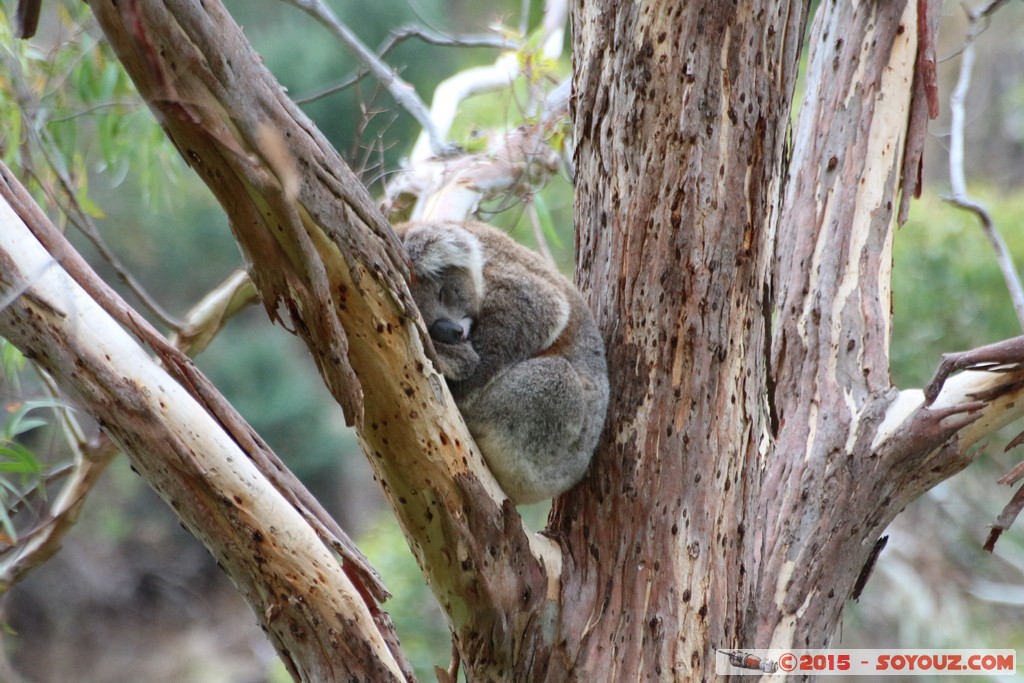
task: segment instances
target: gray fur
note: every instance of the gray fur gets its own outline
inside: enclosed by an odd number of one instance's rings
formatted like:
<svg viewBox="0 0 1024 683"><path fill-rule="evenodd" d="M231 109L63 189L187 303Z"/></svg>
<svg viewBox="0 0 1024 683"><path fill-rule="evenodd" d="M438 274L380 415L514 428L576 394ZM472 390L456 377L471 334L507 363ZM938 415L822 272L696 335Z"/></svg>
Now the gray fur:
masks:
<svg viewBox="0 0 1024 683"><path fill-rule="evenodd" d="M609 391L603 343L591 313L576 288L541 257L490 226L479 223L427 222L397 226L414 268L413 296L432 335L441 370L470 430L487 463L508 496L518 504L538 502L568 490L584 476L603 427ZM469 327L468 337L459 333Z"/></svg>

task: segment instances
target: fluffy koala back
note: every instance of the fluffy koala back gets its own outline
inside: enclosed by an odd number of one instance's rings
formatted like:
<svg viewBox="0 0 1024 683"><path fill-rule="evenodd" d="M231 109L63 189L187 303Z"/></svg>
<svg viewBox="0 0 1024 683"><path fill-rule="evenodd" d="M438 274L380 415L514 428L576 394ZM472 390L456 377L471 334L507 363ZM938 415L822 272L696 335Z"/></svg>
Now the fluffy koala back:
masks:
<svg viewBox="0 0 1024 683"><path fill-rule="evenodd" d="M485 292L474 341L483 361L476 384L486 382L494 372L510 364L543 354L560 355L575 363L579 354L578 341L589 330L594 332L587 351L596 351L603 362L604 351L590 312L577 289L546 260L538 254L516 242L500 230L482 223L465 223L464 228L479 240L483 248L485 264L483 274Z"/></svg>
<svg viewBox="0 0 1024 683"><path fill-rule="evenodd" d="M539 254L521 246L502 232L486 225L470 223L465 226L483 245L485 295L472 341L481 359L474 375L467 381L449 383L470 428L504 490L518 503L534 502L559 494L574 485L585 473L603 428L609 394L604 344L590 310L579 291Z"/></svg>

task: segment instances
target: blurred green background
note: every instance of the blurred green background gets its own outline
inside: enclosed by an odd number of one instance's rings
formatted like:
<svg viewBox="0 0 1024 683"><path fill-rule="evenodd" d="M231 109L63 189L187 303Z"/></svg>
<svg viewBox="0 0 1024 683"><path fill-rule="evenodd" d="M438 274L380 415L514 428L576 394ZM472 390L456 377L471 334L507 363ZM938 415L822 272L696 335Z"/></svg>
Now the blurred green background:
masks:
<svg viewBox="0 0 1024 683"><path fill-rule="evenodd" d="M247 608L199 545L179 527L174 517L120 458L105 476L61 552L3 599L0 619L5 625L0 681L109 681L244 682L287 680ZM131 103L130 87L109 54L94 49L97 32L81 2L47 1L40 37L28 45L12 41L8 23L15 1L1 1L0 50L26 70L24 80L47 110L42 134L81 187L80 200L120 259L165 308L178 316L243 262L221 211L162 135L145 108ZM852 647L1024 647L1020 623L1024 614L1024 536L1018 527L1003 536L993 555L980 551L989 525L1013 491L994 482L1021 457L1000 447L1016 433L1012 430L989 443L977 464L915 502L888 531L892 537L859 603L849 607L835 644ZM302 345L254 307L233 320L197 363L358 541L396 597L387 606L422 680L433 680L432 666L447 666L450 645L445 625L338 409L324 389ZM894 241L893 379L902 388L927 383L941 354L1021 334L992 253L973 217L944 204L946 106L932 128L924 193ZM1024 259L1024 52L1018 33L1024 16L1018 3L982 38L969 112L968 173L971 190L989 207L1019 265ZM356 66L343 48L308 16L280 2L235 0L226 3L266 63L294 97L300 98L346 78ZM304 109L371 187L410 150L418 128L370 78L357 86L305 105ZM373 47L397 27L414 22L451 34L484 32L493 24L518 25L522 2L473 3L468 0L382 0L372 3L331 2L334 11ZM438 47L413 39L401 43L387 58L426 100L439 80L465 67L489 63L498 55L494 49ZM21 145L33 123L18 110L15 78L8 60L0 71L0 156L14 168L43 168L44 160ZM557 260L568 273L572 262L572 192L565 177L556 177L534 200L556 233L548 236ZM520 120L516 98L506 92L469 100L455 129L459 136ZM496 201L486 216L528 244L533 240L524 207ZM964 26L951 4L943 23L942 54L954 54ZM40 428L27 436L41 457L66 458L57 439ZM106 279L117 284L113 272L77 230L68 234ZM8 374L2 389L7 402L36 390L31 371L24 369L17 388ZM948 94L956 60L941 64L940 87ZM543 524L542 506L527 511L535 528ZM64 45L78 31L86 51ZM543 4L534 0L529 12L534 26ZM557 69L568 74L567 55Z"/></svg>

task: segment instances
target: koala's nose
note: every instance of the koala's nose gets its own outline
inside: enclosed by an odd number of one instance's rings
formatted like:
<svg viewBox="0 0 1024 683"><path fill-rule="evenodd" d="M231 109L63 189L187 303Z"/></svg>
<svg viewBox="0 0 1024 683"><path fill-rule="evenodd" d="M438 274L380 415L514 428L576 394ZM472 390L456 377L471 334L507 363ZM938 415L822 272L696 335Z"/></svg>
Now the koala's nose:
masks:
<svg viewBox="0 0 1024 683"><path fill-rule="evenodd" d="M456 344L468 338L468 330L464 329L463 325L454 321L442 318L435 321L429 326L428 333L433 340L441 343L452 344Z"/></svg>

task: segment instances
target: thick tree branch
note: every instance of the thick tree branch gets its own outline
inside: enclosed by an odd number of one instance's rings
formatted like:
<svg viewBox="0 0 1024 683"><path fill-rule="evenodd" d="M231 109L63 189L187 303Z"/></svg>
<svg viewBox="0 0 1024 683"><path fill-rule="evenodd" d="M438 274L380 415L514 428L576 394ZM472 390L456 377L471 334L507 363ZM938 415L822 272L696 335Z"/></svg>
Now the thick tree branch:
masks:
<svg viewBox="0 0 1024 683"><path fill-rule="evenodd" d="M72 410L58 410L57 417L72 454L65 481L47 509L46 516L0 557L0 593L8 590L57 551L66 535L75 525L86 497L108 465L121 451L102 431L91 438L87 438ZM172 343L185 354L192 356L203 351L231 316L257 300L254 287L244 271L238 271L213 290L188 312L181 330L172 337ZM59 395L59 390L48 375L40 373L54 398Z"/></svg>
<svg viewBox="0 0 1024 683"><path fill-rule="evenodd" d="M0 164L1 195L26 222L33 235L80 286L120 324L153 349L160 363L218 419L278 489L332 548L365 577L359 579L375 599L382 600L388 597L375 574L342 530L311 495L297 481L284 465L196 368L190 359L173 346L143 318L133 310L107 285L92 270L66 239L50 222L5 166ZM0 297L0 302L8 303L21 293L16 291L8 298Z"/></svg>
<svg viewBox="0 0 1024 683"><path fill-rule="evenodd" d="M566 534L571 556L582 568L572 586L582 613L564 627L586 633L574 673L581 678L639 680L652 668L677 681L711 679L715 648L764 647L743 629L759 620L753 605L760 579L758 533L765 517L754 508L770 446L765 395L766 298L792 98L808 7L802 2L595 3L573 2L574 50L573 110L577 176L578 277L606 337L612 391L606 439L596 456L592 476L554 504L554 527ZM596 668L611 647L615 674ZM658 577L671 566L677 578L667 584ZM587 583L589 576L615 576L615 581ZM644 520L628 533L620 520Z"/></svg>
<svg viewBox="0 0 1024 683"><path fill-rule="evenodd" d="M794 138L790 175L780 221L777 251L777 310L779 322L773 341L773 370L777 386L796 387L776 404L781 418L786 421L824 405L848 414L846 391L854 411L875 391L888 389L892 201L902 162L902 145L907 129L917 48L915 1L819 10L812 32L809 75Z"/></svg>
<svg viewBox="0 0 1024 683"><path fill-rule="evenodd" d="M344 408L432 588L449 617L465 659L501 668L514 653L503 647L518 616L556 603L561 562L553 541L528 534L480 458L441 377L426 356L427 337L404 280L407 265L400 244L358 180L267 71L219 2L90 0L100 24L135 83L187 161L212 190L228 214L234 234L253 265L250 275L270 316L285 319L308 346L330 391Z"/></svg>
<svg viewBox="0 0 1024 683"><path fill-rule="evenodd" d="M766 521L764 583L757 601L759 616L777 609L780 619L772 631L763 619L758 636L773 644L821 647L814 634L832 634L843 605L882 529L906 504L973 461L971 447L987 434L1022 415L1024 387L1019 366L1006 373L964 373L945 382L950 371L965 367L994 367L968 359L947 359L926 395L919 390L898 392L889 385L890 276L894 197L900 185L909 192L903 144L918 145L934 94L921 75L934 51L919 44L932 39L937 3L909 2L821 5L812 30L808 83L795 134L790 179L781 217L777 253L778 300L773 359L775 397L780 426L760 508ZM820 595L827 566L829 596Z"/></svg>
<svg viewBox="0 0 1024 683"><path fill-rule="evenodd" d="M776 270L777 284L776 327L772 347L773 398L779 419L774 458L769 461L758 516L764 519L762 580L755 608L762 617L776 611L778 619L762 619L756 639L766 645L821 647L827 642L814 639L831 633L881 530L906 503L971 462L962 430L982 426L982 405L968 400L926 410L921 393L902 396L890 387L889 365L891 241L905 142L912 133L919 144L925 119L912 113L929 110L930 88L918 85L922 56L931 53L918 42L935 38L931 27L938 4L910 1L879 4L820 4L811 34L807 84L794 137L791 169L779 224ZM822 594L826 567L829 573L827 595Z"/></svg>
<svg viewBox="0 0 1024 683"><path fill-rule="evenodd" d="M291 673L299 680L330 681L371 672L382 680L407 680L408 667L402 665L391 628L370 597L375 579L356 564L340 564L320 540L296 501L266 478L266 453L259 441L238 439L250 431L238 415L208 413L208 392L201 403L146 354L78 282L99 283L65 243L44 247L25 223L60 243L60 236L3 167L0 242L0 299L7 303L0 312L0 333L46 370L102 426L194 534L203 541L251 605ZM160 336L107 289L100 295L133 323L129 326L152 342ZM185 358L169 356L167 348L156 348L167 365L190 376L193 388L203 379ZM63 268L64 263L76 270L74 278ZM339 651L338 641L346 642L346 651ZM334 547L345 548L343 536ZM352 550L347 557L360 562Z"/></svg>

